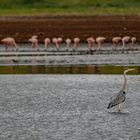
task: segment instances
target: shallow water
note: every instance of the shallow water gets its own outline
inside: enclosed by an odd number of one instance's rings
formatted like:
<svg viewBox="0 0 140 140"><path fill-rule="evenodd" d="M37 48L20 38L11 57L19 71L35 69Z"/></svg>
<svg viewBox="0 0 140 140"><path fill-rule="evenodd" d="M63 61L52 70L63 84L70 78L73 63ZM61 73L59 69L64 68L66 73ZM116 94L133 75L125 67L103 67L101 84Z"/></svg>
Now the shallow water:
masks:
<svg viewBox="0 0 140 140"><path fill-rule="evenodd" d="M39 65L11 65L7 66L0 66L0 74L122 74L125 69L129 68L133 68L136 70L128 74L140 74L140 66L121 66L103 65L67 65L57 66L51 65L53 66Z"/></svg>
<svg viewBox="0 0 140 140"><path fill-rule="evenodd" d="M11 57L1 57L0 62L0 74L6 74L4 75L0 75L0 139L13 140L17 139L22 140L140 140L140 95L139 93L140 89L139 85L140 81L140 54L112 54L110 55L93 55L71 56L49 56L41 57L37 56L29 57L21 57L17 56ZM136 70L128 74L135 74L133 75L128 75L127 98L124 104L124 108L123 113L117 113L115 108L108 110L106 109L108 105L110 97L119 91L122 86L123 79L123 75L114 75L117 74L122 74L125 68L134 68ZM14 63L11 59L17 60ZM14 75L19 74L21 75ZM45 75L38 75L43 74Z"/></svg>
<svg viewBox="0 0 140 140"><path fill-rule="evenodd" d="M110 97L119 91L122 86L123 75L54 75L0 75L0 139L13 140L17 139L24 140L85 140L140 140L140 93L139 95L140 87L139 85L140 81L140 76L132 75L126 76L128 77L127 96L126 100L124 104L124 108L123 113L117 113L115 108L108 110L106 109L109 102Z"/></svg>
<svg viewBox="0 0 140 140"><path fill-rule="evenodd" d="M20 48L20 52L13 52L9 51L4 53L1 47L0 54L0 74L119 74L123 73L124 69L129 68L135 68L136 70L130 74L140 74L140 53L138 52L136 53L132 51L125 53L120 53L116 52L112 54L101 54L103 53L96 54L74 55L61 55L68 52L62 51L66 49L64 45L63 43L63 47L61 49L62 52L57 52L58 54L52 54L56 52L50 52L48 53L52 53L51 56L45 53L47 53L47 52L43 52L31 51L31 48L29 48L29 45L24 45ZM112 49L110 44L105 44L105 47L102 48L102 50L108 50ZM77 49L80 50L86 51L87 49L86 45L83 44ZM53 47L49 47L49 50L55 50L55 49L54 45ZM43 49L43 44L41 47L42 51ZM8 55L12 52L12 56Z"/></svg>

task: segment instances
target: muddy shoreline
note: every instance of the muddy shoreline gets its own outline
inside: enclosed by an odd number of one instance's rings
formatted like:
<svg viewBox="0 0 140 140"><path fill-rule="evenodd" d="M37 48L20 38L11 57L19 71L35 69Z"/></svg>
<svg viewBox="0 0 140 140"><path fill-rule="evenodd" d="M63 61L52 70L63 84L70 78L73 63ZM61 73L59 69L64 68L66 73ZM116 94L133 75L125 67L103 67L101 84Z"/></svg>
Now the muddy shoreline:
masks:
<svg viewBox="0 0 140 140"><path fill-rule="evenodd" d="M55 37L60 36L64 38L64 39L68 37L72 38L77 36L84 42L88 36L93 36L95 37L100 36L104 36L107 38L107 42L110 41L113 36L124 36L126 35L138 37L137 38L139 42L140 38L140 16L85 16L34 16L26 17L28 16L23 16L21 17L0 17L0 40L4 37L9 36L15 37L17 42L23 43L27 43L29 37L35 34L39 35L39 42L43 42L43 40L46 36L51 38L57 36Z"/></svg>

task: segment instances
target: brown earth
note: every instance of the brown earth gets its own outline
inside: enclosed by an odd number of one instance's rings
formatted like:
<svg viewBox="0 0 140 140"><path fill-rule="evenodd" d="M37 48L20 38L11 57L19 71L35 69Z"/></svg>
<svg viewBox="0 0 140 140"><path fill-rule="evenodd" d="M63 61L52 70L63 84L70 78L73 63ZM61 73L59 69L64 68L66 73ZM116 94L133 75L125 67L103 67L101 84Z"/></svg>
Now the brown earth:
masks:
<svg viewBox="0 0 140 140"><path fill-rule="evenodd" d="M113 36L124 36L126 35L133 36L137 37L138 40L140 40L140 16L89 16L85 17L73 16L61 16L45 17L41 16L39 17L36 16L32 17L0 17L0 40L4 37L10 36L15 37L17 42L27 42L29 37L35 34L39 35L39 39L41 43L46 36L51 38L54 37L60 36L64 38L64 39L68 37L72 38L75 37L80 37L83 42L86 38L90 36L96 37L99 36L103 36L107 37L107 41L110 41Z"/></svg>

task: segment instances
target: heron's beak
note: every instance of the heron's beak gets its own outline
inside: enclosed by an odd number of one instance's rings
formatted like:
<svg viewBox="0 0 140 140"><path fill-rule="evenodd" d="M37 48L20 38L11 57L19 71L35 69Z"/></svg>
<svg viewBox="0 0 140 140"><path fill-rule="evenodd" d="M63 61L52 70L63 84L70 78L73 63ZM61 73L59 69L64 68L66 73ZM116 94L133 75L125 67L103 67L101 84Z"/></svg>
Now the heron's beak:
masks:
<svg viewBox="0 0 140 140"><path fill-rule="evenodd" d="M134 71L136 69L128 69L128 71Z"/></svg>
<svg viewBox="0 0 140 140"><path fill-rule="evenodd" d="M130 71L134 71L136 69L128 69L123 72L126 73Z"/></svg>

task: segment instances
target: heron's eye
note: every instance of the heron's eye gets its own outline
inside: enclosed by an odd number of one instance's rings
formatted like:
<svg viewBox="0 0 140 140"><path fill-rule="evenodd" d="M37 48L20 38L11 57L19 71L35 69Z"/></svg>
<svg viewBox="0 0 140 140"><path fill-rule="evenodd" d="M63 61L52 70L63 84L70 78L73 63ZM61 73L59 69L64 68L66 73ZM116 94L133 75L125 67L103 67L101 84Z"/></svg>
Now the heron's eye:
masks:
<svg viewBox="0 0 140 140"><path fill-rule="evenodd" d="M124 90L123 93L124 94L126 94Z"/></svg>

